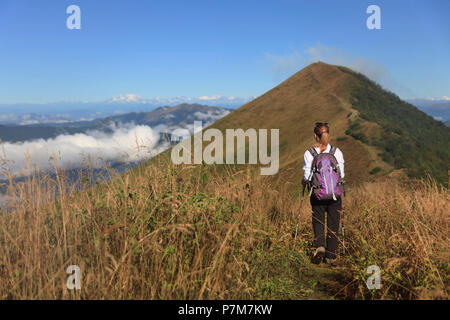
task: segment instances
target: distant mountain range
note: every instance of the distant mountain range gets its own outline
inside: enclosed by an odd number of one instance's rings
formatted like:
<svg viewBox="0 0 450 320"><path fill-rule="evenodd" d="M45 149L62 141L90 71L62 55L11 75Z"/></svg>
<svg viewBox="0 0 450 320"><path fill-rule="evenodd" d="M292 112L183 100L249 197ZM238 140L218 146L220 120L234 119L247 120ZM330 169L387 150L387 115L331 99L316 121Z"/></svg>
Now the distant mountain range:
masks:
<svg viewBox="0 0 450 320"><path fill-rule="evenodd" d="M450 98L445 97L444 99L416 99L408 100L408 102L414 105L424 112L434 117L436 120L448 123L450 120Z"/></svg>
<svg viewBox="0 0 450 320"><path fill-rule="evenodd" d="M125 124L142 125L157 128L165 134L179 128L187 128L193 124L194 120L202 120L206 123L211 123L219 119L232 110L218 107L196 104L181 104L173 107L160 107L148 112L134 112L113 116L91 120L70 122L51 122L46 124L14 125L0 125L0 141L7 142L20 142L41 139L47 139L54 138L60 135L71 135L79 133L87 133L94 130L110 133L116 128Z"/></svg>
<svg viewBox="0 0 450 320"><path fill-rule="evenodd" d="M0 104L0 124L7 125L54 124L63 124L76 121L83 122L133 112L147 112L152 111L159 107L166 106L174 106L182 104L196 104L213 106L231 109L239 107L255 97L244 98L221 96L203 96L191 98L189 97L179 97L164 99L157 98L153 99L145 99L133 94L127 94L118 96L102 102L78 102L70 103L66 102L41 104Z"/></svg>

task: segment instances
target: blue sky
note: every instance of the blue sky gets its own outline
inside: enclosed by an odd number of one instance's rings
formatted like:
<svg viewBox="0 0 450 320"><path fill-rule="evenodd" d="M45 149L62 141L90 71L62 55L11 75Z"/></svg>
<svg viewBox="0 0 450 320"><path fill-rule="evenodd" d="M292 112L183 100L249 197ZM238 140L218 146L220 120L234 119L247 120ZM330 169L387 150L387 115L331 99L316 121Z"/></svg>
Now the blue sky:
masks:
<svg viewBox="0 0 450 320"><path fill-rule="evenodd" d="M219 1L69 0L0 0L0 104L26 103L44 103L62 101L99 101L123 94L134 94L147 98L159 97L219 95L241 97L258 96L314 60L320 59L326 62L345 64L364 72L404 98L424 98L450 96L450 1L397 0L393 1L301 1L223 0ZM73 3L81 8L81 30L67 30L66 25L66 8ZM381 7L381 30L369 30L366 26L366 9L371 3Z"/></svg>

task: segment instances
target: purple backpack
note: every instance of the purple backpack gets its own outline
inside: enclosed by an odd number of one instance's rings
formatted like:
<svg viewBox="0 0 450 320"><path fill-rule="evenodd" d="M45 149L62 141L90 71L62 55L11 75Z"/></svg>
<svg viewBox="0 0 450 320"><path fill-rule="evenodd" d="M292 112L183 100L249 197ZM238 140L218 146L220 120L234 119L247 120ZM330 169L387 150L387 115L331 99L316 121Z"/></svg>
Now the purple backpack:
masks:
<svg viewBox="0 0 450 320"><path fill-rule="evenodd" d="M312 164L312 180L311 178L312 186L311 191L318 200L337 200L337 197L343 195L343 182L341 178L339 166L334 154L336 150L336 146L331 146L330 153L322 153L318 154L314 148L307 149L314 157Z"/></svg>

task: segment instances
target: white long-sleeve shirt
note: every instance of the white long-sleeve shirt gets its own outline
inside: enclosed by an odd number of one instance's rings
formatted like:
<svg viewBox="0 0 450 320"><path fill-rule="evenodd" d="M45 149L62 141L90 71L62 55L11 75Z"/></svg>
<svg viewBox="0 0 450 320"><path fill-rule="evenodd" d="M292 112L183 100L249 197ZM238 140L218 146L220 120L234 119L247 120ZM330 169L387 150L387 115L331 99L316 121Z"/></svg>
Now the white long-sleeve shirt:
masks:
<svg viewBox="0 0 450 320"><path fill-rule="evenodd" d="M312 163L314 158L311 153L307 150L306 151L304 155L304 160L303 165L304 177L303 179L308 181L311 180L311 171ZM344 178L344 161L343 154L340 149L336 147L336 149L334 155L339 165L341 176L341 178ZM331 144L328 144L326 149L324 150L325 154L329 152L331 148ZM319 148L315 148L316 152L320 154L320 150Z"/></svg>

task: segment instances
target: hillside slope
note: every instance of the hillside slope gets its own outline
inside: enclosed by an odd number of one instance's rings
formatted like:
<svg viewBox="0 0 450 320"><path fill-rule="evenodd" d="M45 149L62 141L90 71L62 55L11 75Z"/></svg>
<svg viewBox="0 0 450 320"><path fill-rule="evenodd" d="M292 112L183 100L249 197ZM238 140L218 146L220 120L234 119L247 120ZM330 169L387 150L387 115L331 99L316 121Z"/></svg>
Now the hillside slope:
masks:
<svg viewBox="0 0 450 320"><path fill-rule="evenodd" d="M344 67L334 66L319 62L306 67L276 87L218 121L212 126L223 131L227 128L280 128L280 171L276 178L280 182L297 182L302 174L301 167L304 151L314 143L313 134L314 122L327 121L331 128L331 143L339 146L345 155L346 167L346 179L350 184L397 169L405 168L410 176L422 176L427 172L441 182L447 182L447 167L450 160L450 130L441 123L377 85L364 76Z"/></svg>

